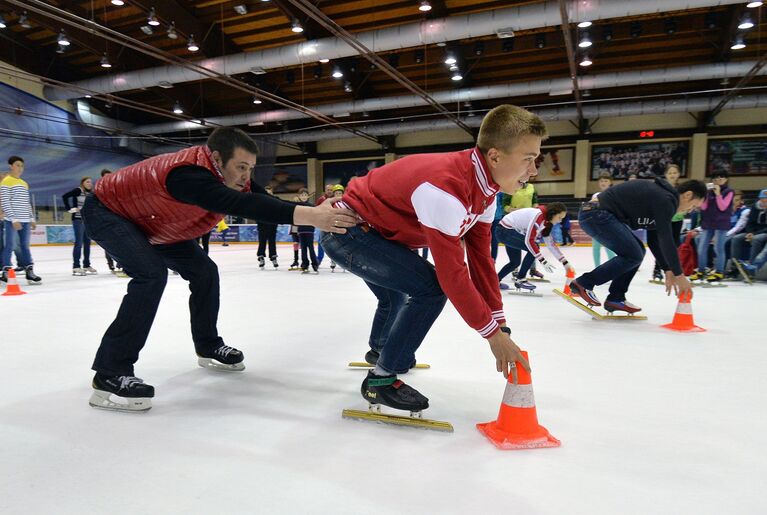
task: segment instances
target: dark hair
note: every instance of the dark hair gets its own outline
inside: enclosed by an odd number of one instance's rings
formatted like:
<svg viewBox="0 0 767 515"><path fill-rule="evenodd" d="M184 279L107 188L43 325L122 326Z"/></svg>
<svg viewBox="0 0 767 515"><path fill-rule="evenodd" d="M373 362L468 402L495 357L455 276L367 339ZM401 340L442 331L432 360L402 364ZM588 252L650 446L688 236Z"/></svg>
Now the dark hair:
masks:
<svg viewBox="0 0 767 515"><path fill-rule="evenodd" d="M309 192L307 188L301 188L298 192L299 195L304 194L310 195L309 194Z"/></svg>
<svg viewBox="0 0 767 515"><path fill-rule="evenodd" d="M258 148L256 144L248 134L241 130L233 127L219 127L212 132L207 140L207 146L213 151L219 151L224 165L231 159L236 148L241 148L254 155L258 155Z"/></svg>
<svg viewBox="0 0 767 515"><path fill-rule="evenodd" d="M610 180L611 182L613 181L613 177L610 173L606 172L602 172L598 178L598 180L604 180L602 179Z"/></svg>
<svg viewBox="0 0 767 515"><path fill-rule="evenodd" d="M8 164L12 166L15 162L20 161L23 163L24 163L24 159L18 156L14 156L16 155L9 157L8 162Z"/></svg>
<svg viewBox="0 0 767 515"><path fill-rule="evenodd" d="M719 177L724 178L728 178L729 174L725 170L721 169L717 169L719 170L715 170L711 175L712 180L713 179Z"/></svg>
<svg viewBox="0 0 767 515"><path fill-rule="evenodd" d="M707 195L708 190L705 183L699 180L688 180L681 183L676 187L677 191L680 195L684 193L689 191L693 193L693 198L705 199Z"/></svg>
<svg viewBox="0 0 767 515"><path fill-rule="evenodd" d="M544 228L541 234L545 237L549 236L553 227L551 220L558 214L567 212L567 208L563 203L559 202L554 202L546 205L546 220Z"/></svg>
<svg viewBox="0 0 767 515"><path fill-rule="evenodd" d="M111 174L112 172L111 170L107 169L102 169L100 173L100 176L103 177L106 175Z"/></svg>

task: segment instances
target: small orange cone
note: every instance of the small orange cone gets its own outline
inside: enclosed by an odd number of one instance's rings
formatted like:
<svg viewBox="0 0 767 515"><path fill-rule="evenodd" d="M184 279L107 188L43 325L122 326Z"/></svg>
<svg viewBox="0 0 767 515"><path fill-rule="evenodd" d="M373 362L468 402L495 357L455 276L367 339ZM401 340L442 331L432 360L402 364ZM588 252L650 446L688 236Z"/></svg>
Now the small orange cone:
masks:
<svg viewBox="0 0 767 515"><path fill-rule="evenodd" d="M560 446L560 441L553 437L546 428L538 424L530 373L521 366L517 365L518 384L513 384L511 374L508 379L497 421L477 425L478 430L482 433L499 449L507 450L528 449ZM528 359L527 351L522 351L523 356Z"/></svg>
<svg viewBox="0 0 767 515"><path fill-rule="evenodd" d="M571 288L570 290L570 285L572 281L575 277L575 273L573 269L571 268L567 268L566 273L566 283L563 290L563 293L567 295L572 295Z"/></svg>
<svg viewBox="0 0 767 515"><path fill-rule="evenodd" d="M707 330L694 324L691 303L692 293L687 293L686 295L682 294L679 295L679 301L672 323L663 325L661 327L677 331L694 332L704 332Z"/></svg>
<svg viewBox="0 0 767 515"><path fill-rule="evenodd" d="M1 296L14 296L26 294L26 292L22 291L19 286L17 280L15 272L12 268L8 270L7 281L7 286L6 291Z"/></svg>

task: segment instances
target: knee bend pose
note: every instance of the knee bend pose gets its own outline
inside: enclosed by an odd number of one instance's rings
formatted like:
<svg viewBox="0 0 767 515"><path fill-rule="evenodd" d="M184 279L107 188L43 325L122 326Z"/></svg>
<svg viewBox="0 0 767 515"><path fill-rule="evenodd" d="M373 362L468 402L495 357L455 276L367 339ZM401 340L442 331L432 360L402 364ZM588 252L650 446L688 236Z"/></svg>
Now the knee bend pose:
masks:
<svg viewBox="0 0 767 515"><path fill-rule="evenodd" d="M536 172L534 163L546 132L544 123L529 111L503 104L490 111L482 122L476 148L459 152L409 156L374 170L350 183L341 200L364 221L344 234L323 234L322 243L327 255L346 269L363 280L378 300L369 339L368 361L376 364L362 384L362 394L369 402L415 411L428 407L428 399L398 379L397 374L405 373L415 364L415 354L449 298L467 324L487 341L496 361L497 370L508 376L516 361L529 368L507 332L498 280L491 255L490 236L498 192L512 193L523 186ZM430 248L433 265L410 249Z"/></svg>
<svg viewBox="0 0 767 515"><path fill-rule="evenodd" d="M94 194L86 198L82 212L88 234L123 266L124 270L131 278L116 317L104 335L92 366L94 371L92 405L110 409L143 410L150 408L155 389L134 376L134 368L152 325L166 283L168 267L177 272L188 282L191 294L189 301L192 338L200 365L221 370L240 370L244 369L242 352L225 344L217 329L219 305L219 277L216 265L196 243L195 239L209 232L224 214L279 223L311 224L332 231L341 231L357 222L348 210L334 209L330 203L317 207L298 206L267 195L248 193L250 172L256 163L256 145L245 132L231 128L219 128L211 134L206 145L196 146L174 153L157 156L122 169L102 178L97 184Z"/></svg>

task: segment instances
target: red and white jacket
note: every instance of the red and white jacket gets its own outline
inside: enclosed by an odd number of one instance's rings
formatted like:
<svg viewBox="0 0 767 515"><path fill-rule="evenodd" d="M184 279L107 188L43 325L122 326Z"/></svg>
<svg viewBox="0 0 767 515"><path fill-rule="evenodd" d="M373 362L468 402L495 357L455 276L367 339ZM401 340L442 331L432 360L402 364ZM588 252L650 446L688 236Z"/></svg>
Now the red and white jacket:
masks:
<svg viewBox="0 0 767 515"><path fill-rule="evenodd" d="M505 322L499 285L494 262L490 254L491 228L495 211L495 196L500 187L493 181L480 150L475 149L458 152L407 156L369 172L366 176L352 180L344 193L342 203L349 207L384 237L412 248L430 247L440 286L467 324L479 332L486 339L499 330L499 323ZM460 240L465 242L465 251Z"/></svg>
<svg viewBox="0 0 767 515"><path fill-rule="evenodd" d="M546 209L544 205L536 208L525 208L517 209L506 215L501 219L500 224L504 228L513 230L525 236L525 242L529 251L538 260L545 263L545 258L543 258L540 248L537 242L538 236L542 237L552 255L562 263L567 263L567 261L551 235L546 236L542 236L543 231L546 225Z"/></svg>

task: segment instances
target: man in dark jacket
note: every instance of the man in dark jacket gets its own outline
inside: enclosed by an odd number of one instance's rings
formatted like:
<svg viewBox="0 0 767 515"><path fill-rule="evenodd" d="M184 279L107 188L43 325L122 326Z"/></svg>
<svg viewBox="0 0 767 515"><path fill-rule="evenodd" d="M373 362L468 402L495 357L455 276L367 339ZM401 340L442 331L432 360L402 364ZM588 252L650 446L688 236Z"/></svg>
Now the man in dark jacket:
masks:
<svg viewBox="0 0 767 515"><path fill-rule="evenodd" d="M588 234L615 252L616 256L593 270L573 280L570 286L573 294L581 297L590 305L602 305L592 290L595 286L611 282L609 293L604 306L608 312L621 311L632 313L639 312L640 308L626 301L626 292L645 255L644 244L630 231L638 229L647 229L648 246L665 273L667 293L691 293L692 286L683 273L679 259L671 219L676 213L683 213L700 206L707 193L706 185L702 181L690 180L679 185L676 189L663 179L627 181L602 192L596 200L583 205L579 214L580 227Z"/></svg>
<svg viewBox="0 0 767 515"><path fill-rule="evenodd" d="M758 200L751 209L746 226L743 232L734 236L732 240L732 254L734 258L739 259L744 257L746 243L750 243L751 249L748 263L743 263L745 269L753 276L767 261L767 189L763 189L759 194Z"/></svg>

